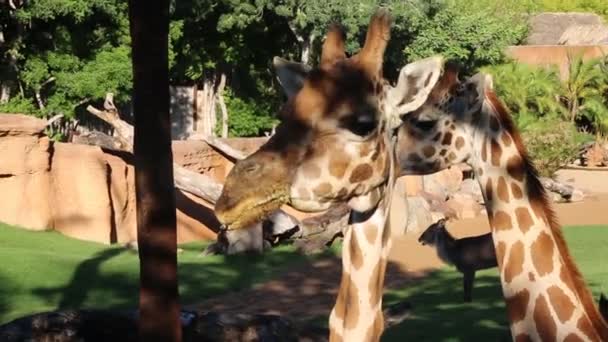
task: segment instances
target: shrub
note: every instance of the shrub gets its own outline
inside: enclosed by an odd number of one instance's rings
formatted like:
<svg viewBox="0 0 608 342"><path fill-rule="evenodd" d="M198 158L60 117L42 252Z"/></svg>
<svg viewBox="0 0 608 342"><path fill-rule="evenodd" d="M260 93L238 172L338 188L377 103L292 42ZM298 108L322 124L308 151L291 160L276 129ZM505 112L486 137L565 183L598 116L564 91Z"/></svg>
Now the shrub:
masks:
<svg viewBox="0 0 608 342"><path fill-rule="evenodd" d="M552 119L557 119L566 116L566 110L558 100L557 96L561 91L560 81L555 69L538 68L516 63L513 62L484 68L481 71L491 74L494 80L494 86L498 95L513 114L518 125L523 126L536 122L539 118Z"/></svg>
<svg viewBox="0 0 608 342"><path fill-rule="evenodd" d="M278 120L273 115L274 104L269 100L262 97L254 99L250 98L240 98L235 96L231 91L227 90L223 95L225 100L228 112L228 116L229 136L234 137L244 137L261 136L265 132L269 132L274 125L278 124Z"/></svg>
<svg viewBox="0 0 608 342"><path fill-rule="evenodd" d="M39 111L31 100L20 95L11 98L8 102L0 105L0 112L9 113L31 114L35 114L37 116L41 116Z"/></svg>
<svg viewBox="0 0 608 342"><path fill-rule="evenodd" d="M571 162L577 157L580 146L585 142L593 140L592 136L587 134L578 132L576 128L572 123L554 120L541 120L536 123L529 125L522 129L522 135L525 145L541 176L552 177L558 170Z"/></svg>

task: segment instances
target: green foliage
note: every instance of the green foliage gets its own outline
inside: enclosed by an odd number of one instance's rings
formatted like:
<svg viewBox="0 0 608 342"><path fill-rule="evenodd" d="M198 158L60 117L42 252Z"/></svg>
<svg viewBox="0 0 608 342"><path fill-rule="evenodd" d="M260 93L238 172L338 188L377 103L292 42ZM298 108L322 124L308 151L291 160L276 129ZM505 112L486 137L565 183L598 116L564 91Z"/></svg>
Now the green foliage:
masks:
<svg viewBox="0 0 608 342"><path fill-rule="evenodd" d="M270 115L278 108L278 86L269 63L275 55L300 60L306 50L310 52L309 64L316 63L328 24L339 21L348 32L347 51L352 53L360 48L370 16L378 6L388 7L393 17L392 38L386 51L385 74L389 79L394 79L399 69L409 61L438 53L463 63L466 74L480 67L504 62L504 48L523 39L527 31L526 18L529 13L544 10L589 10L606 16L608 5L602 0L472 0L361 0L354 2L347 0L324 1L274 0L171 1L169 40L169 63L171 82L177 85L216 85L220 75L227 75L227 86L232 91L228 99L231 118L231 135L255 135L267 130L274 122ZM9 102L0 106L5 111L26 111L46 118L59 112L69 118L82 111L82 105L88 102L101 102L106 92L113 92L118 106L130 101L131 85L130 44L127 0L30 0L14 12L1 5L0 20L5 40L0 47L0 84L11 89L12 97ZM603 132L607 129L606 90L595 86L588 82L578 96L571 96L555 89L552 72L532 71L513 66L496 66L497 89L515 112L520 123L531 122L538 117L558 117L564 115L561 107L552 100L551 92L563 94L562 101L580 104L573 118L586 120Z"/></svg>
<svg viewBox="0 0 608 342"><path fill-rule="evenodd" d="M4 104L0 104L0 112L8 113L12 113L31 114L40 115L36 107L31 99L25 98L20 95L10 98L8 102Z"/></svg>
<svg viewBox="0 0 608 342"><path fill-rule="evenodd" d="M575 159L582 143L593 140L593 137L583 133L579 133L573 124L565 121L549 120L544 119L536 122L523 128L522 136L526 147L540 174L546 177L552 177L559 170Z"/></svg>
<svg viewBox="0 0 608 342"><path fill-rule="evenodd" d="M245 99L234 96L231 91L225 91L224 96L229 115L228 125L229 129L229 136L234 137L240 137L261 136L265 132L269 132L279 121L271 115L273 112L273 103L259 99Z"/></svg>
<svg viewBox="0 0 608 342"><path fill-rule="evenodd" d="M579 58L575 58L570 61L568 77L564 80L560 80L556 69L548 68L534 67L516 63L508 63L480 69L492 75L497 93L512 112L519 125L524 127L535 122L539 119L565 120L575 123L583 123L589 126L593 132L599 135L608 134L608 65L605 60L599 59L584 61Z"/></svg>
<svg viewBox="0 0 608 342"><path fill-rule="evenodd" d="M608 2L604 0L535 0L538 2L537 7L538 11L559 12L588 12L597 14L602 16L606 19L608 19Z"/></svg>
<svg viewBox="0 0 608 342"><path fill-rule="evenodd" d="M127 2L122 0L57 0L47 1L25 1L23 6L9 14L4 30L6 41L5 47L0 47L0 65L6 65L0 72L0 82L8 84L14 94L19 90L22 98L14 98L2 107L7 111L26 109L31 113L46 116L61 113L68 117L73 117L77 106L88 101L101 101L107 91L114 92L118 104L129 100L131 88L131 74ZM35 103L35 109L24 104Z"/></svg>
<svg viewBox="0 0 608 342"><path fill-rule="evenodd" d="M557 119L564 118L566 113L565 109L558 100L557 96L561 91L560 81L556 69L537 68L513 62L484 68L481 70L492 75L496 92L501 99L510 110L519 126L525 126L534 122L540 118Z"/></svg>
<svg viewBox="0 0 608 342"><path fill-rule="evenodd" d="M461 0L448 1L445 6L440 8L427 20L422 21L419 28L415 32L415 38L404 50L408 60L412 60L438 54L461 63L468 72L484 65L500 63L504 58L504 50L506 46L516 44L523 40L527 31L527 26L521 8L515 8L512 1L504 4L483 5Z"/></svg>
<svg viewBox="0 0 608 342"><path fill-rule="evenodd" d="M562 99L568 109L569 117L572 122L580 118L584 118L594 124L594 127L598 133L605 133L606 129L605 124L608 120L608 108L606 104L607 98L604 97L608 88L608 74L606 74L606 66L604 60L596 59L587 61L583 61L579 56L571 60L569 64L569 74L563 85Z"/></svg>

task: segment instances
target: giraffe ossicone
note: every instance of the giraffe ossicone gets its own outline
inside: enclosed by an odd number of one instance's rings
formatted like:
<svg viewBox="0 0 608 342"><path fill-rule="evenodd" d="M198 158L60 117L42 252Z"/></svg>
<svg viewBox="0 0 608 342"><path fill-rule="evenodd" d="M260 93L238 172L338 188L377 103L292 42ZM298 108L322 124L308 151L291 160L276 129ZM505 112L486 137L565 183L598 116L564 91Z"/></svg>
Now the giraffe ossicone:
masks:
<svg viewBox="0 0 608 342"><path fill-rule="evenodd" d="M377 341L383 331L382 298L386 261L390 244L390 230L386 223L396 168L394 131L398 107L413 110L425 102L439 78L443 62L437 57L412 63L402 70L396 87L391 87L382 77L383 54L390 36L390 17L386 11L380 10L371 19L362 50L348 59L344 51L344 34L336 25L331 28L323 45L320 65L314 68L277 58L273 62L280 84L289 99L278 114L281 122L276 129L276 133L257 151L245 159L237 162L229 174L215 208L216 215L220 222L230 229L245 229L269 215L285 203L303 211L321 211L338 202L348 202L352 209L349 226L345 233L342 252L342 278L336 303L330 315L330 341Z"/></svg>
<svg viewBox="0 0 608 342"><path fill-rule="evenodd" d="M402 174L426 174L433 173L459 163L467 163L472 167L483 193L494 240L503 293L506 303L513 339L519 341L608 341L608 325L599 312L595 302L570 254L545 192L511 117L494 92L491 75L480 73L460 82L456 68L446 66L445 71L423 105L403 117L403 124L399 129L396 153Z"/></svg>

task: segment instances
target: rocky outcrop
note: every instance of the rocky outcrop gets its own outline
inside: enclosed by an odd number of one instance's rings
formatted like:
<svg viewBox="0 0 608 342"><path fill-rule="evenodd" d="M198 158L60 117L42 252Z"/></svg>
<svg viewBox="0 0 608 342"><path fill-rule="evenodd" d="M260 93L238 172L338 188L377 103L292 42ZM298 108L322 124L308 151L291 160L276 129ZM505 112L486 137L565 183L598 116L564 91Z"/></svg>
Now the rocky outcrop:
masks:
<svg viewBox="0 0 608 342"><path fill-rule="evenodd" d="M561 36L558 42L559 45L608 45L608 26L599 24L591 24L589 25L574 25L567 28Z"/></svg>
<svg viewBox="0 0 608 342"><path fill-rule="evenodd" d="M23 226L35 230L43 230L53 226L52 194L51 183L50 162L52 154L52 145L48 137L44 135L45 121L24 115L8 115L0 114L0 191L3 195L3 199L0 203L0 221L15 225Z"/></svg>
<svg viewBox="0 0 608 342"><path fill-rule="evenodd" d="M34 230L52 229L74 238L104 243L128 243L136 240L135 182L132 155L128 153L105 150L97 146L51 142L44 132L47 122L27 115L1 114L0 119L0 151L2 158L0 165L0 190L8 200L0 201L0 221ZM178 242L215 238L219 225L213 213L213 206L201 199L188 193L176 190ZM233 164L202 141L180 141L173 144L175 160L190 170L204 173L222 182ZM234 139L234 147L249 153L256 150L266 139Z"/></svg>
<svg viewBox="0 0 608 342"><path fill-rule="evenodd" d="M120 183L112 183L111 170L104 156L103 152L100 147L62 143L54 143L51 161L51 202L53 222L52 228L70 237L103 243L116 242L116 223L114 219L113 197L110 189L120 187Z"/></svg>
<svg viewBox="0 0 608 342"><path fill-rule="evenodd" d="M530 20L529 34L526 40L526 45L558 45L564 34L570 27L581 26L591 26L604 25L602 18L598 15L590 13L576 13L572 12L566 13L541 13L532 17ZM593 45L598 44L595 41Z"/></svg>

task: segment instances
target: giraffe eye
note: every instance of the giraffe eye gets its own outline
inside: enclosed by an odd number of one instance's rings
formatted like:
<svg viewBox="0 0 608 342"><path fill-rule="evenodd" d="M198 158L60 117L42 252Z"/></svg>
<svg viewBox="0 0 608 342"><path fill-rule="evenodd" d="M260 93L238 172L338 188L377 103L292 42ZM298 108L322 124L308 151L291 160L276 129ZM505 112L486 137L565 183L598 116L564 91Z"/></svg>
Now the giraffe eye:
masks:
<svg viewBox="0 0 608 342"><path fill-rule="evenodd" d="M428 131L432 129L436 124L438 120L432 120L434 119L415 117L417 118L412 118L411 123L417 128L424 131Z"/></svg>
<svg viewBox="0 0 608 342"><path fill-rule="evenodd" d="M355 114L349 115L342 119L340 125L344 128L359 136L363 137L367 136L375 130L378 124L376 116L374 112L363 112L365 113Z"/></svg>

